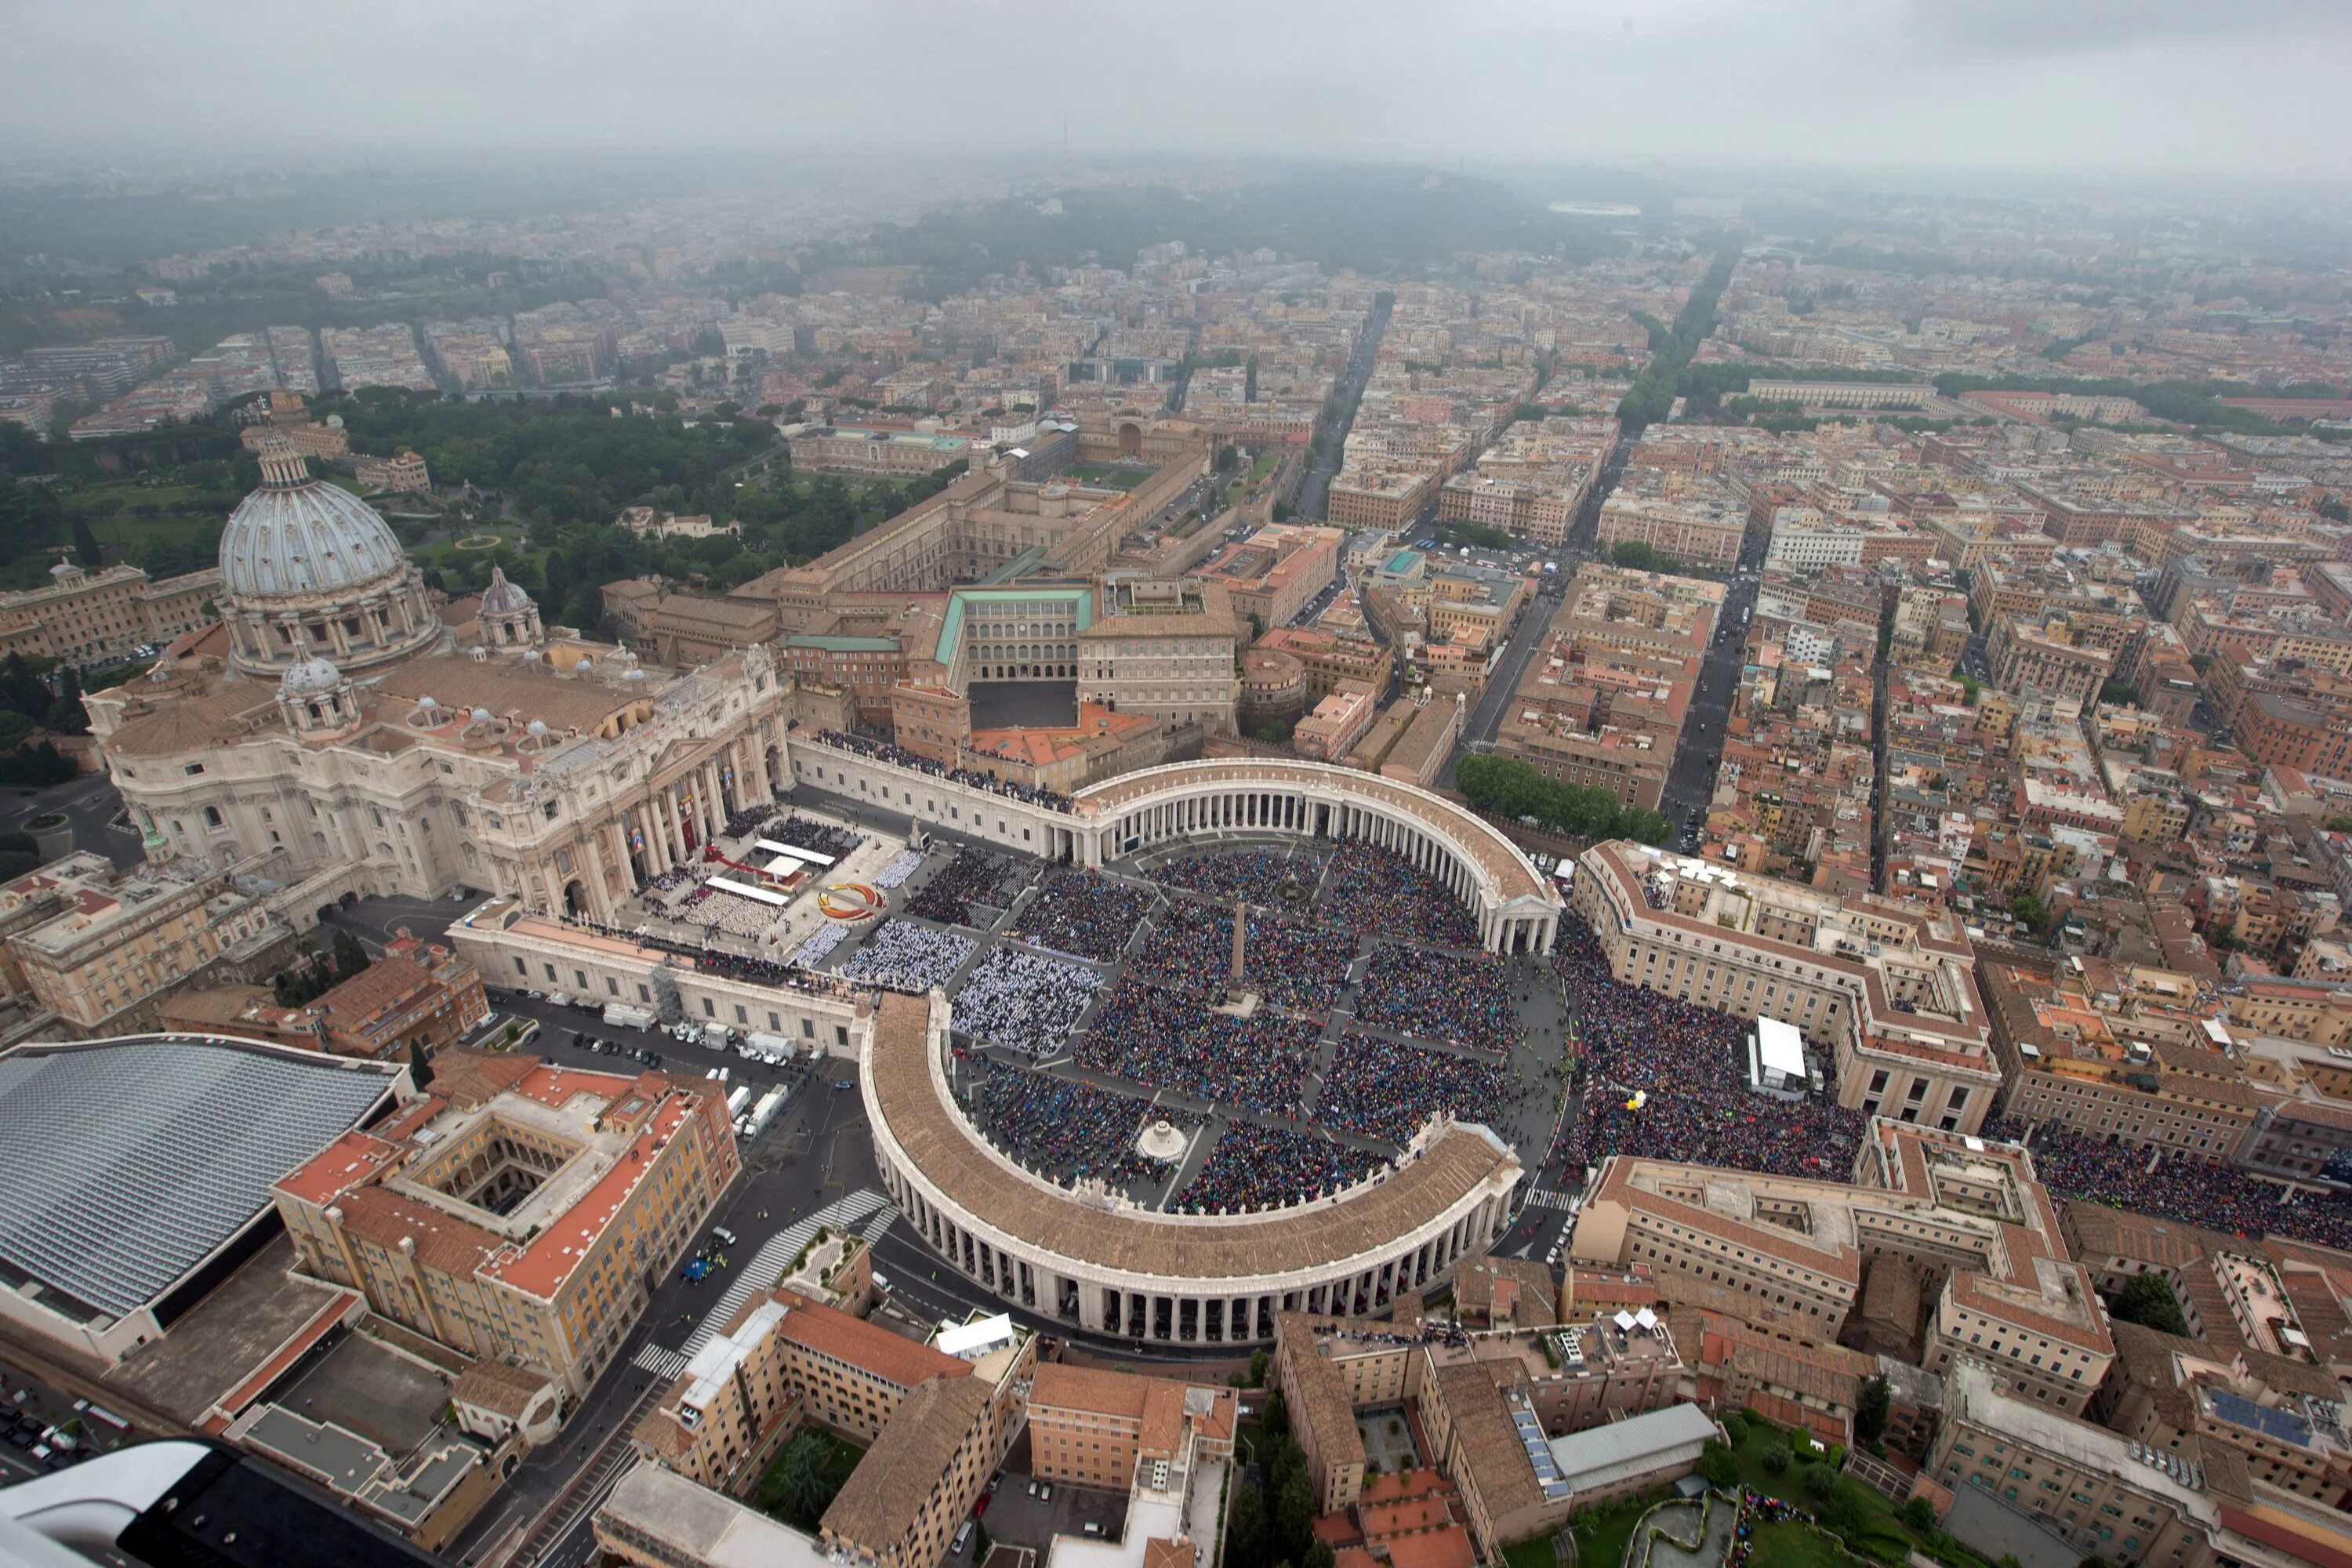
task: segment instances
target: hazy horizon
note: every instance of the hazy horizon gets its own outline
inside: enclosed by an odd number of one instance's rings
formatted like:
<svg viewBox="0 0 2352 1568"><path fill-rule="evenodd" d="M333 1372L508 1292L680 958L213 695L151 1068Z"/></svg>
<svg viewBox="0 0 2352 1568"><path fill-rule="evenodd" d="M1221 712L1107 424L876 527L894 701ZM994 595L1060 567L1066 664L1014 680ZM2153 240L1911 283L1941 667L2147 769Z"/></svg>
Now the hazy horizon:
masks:
<svg viewBox="0 0 2352 1568"><path fill-rule="evenodd" d="M369 155L554 157L715 152L743 160L875 156L1055 165L1066 130L1075 160L1328 158L1454 165L1612 164L1653 174L1731 164L1748 171L2022 174L2092 184L2157 179L2290 184L2352 179L2352 151L2333 122L2335 99L2352 59L2352 8L2296 0L2215 7L2179 3L1827 0L1769 8L1709 0L1601 6L1515 3L1443 11L1392 3L1254 6L1221 0L1132 15L1092 8L1008 22L1001 14L916 4L771 9L717 3L650 12L598 0L558 13L426 0L348 11L262 0L230 12L138 0L104 8L36 0L16 9L0 89L0 136L25 156L309 163Z"/></svg>

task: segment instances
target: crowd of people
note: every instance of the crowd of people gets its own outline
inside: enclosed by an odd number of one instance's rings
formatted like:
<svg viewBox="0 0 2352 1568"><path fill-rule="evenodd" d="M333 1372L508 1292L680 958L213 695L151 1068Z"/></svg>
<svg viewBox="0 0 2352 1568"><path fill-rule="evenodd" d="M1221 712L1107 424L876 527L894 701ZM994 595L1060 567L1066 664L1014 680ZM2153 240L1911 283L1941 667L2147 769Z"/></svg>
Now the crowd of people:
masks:
<svg viewBox="0 0 2352 1568"><path fill-rule="evenodd" d="M687 897L677 917L705 929L755 940L775 926L782 912L777 907L706 884Z"/></svg>
<svg viewBox="0 0 2352 1568"><path fill-rule="evenodd" d="M973 969L953 998L953 1022L956 1031L1034 1058L1045 1055L1061 1044L1077 1024L1101 985L1095 972L1013 947L1003 945Z"/></svg>
<svg viewBox="0 0 2352 1568"><path fill-rule="evenodd" d="M1074 809L1071 797L1055 791L1029 785L964 768L950 768L933 759L869 737L826 730L818 731L815 738L823 743L892 764L1066 813Z"/></svg>
<svg viewBox="0 0 2352 1568"><path fill-rule="evenodd" d="M828 921L801 942L790 956L789 963L812 967L820 963L846 939L849 928L842 923Z"/></svg>
<svg viewBox="0 0 2352 1568"><path fill-rule="evenodd" d="M1196 1174L1165 1206L1171 1212L1207 1214L1288 1206L1360 1182L1387 1163L1381 1156L1308 1132L1237 1121L1227 1125Z"/></svg>
<svg viewBox="0 0 2352 1568"><path fill-rule="evenodd" d="M1295 1010L1327 1013L1344 997L1357 939L1334 930L1271 917L1253 910L1247 919L1244 971L1247 984L1271 1003ZM1129 973L1192 996L1209 996L1219 991L1231 976L1232 911L1186 900L1174 900L1154 920L1152 930L1130 963Z"/></svg>
<svg viewBox="0 0 2352 1568"><path fill-rule="evenodd" d="M751 833L776 815L778 808L773 803L759 803L729 815L723 826L722 836L730 838L740 838Z"/></svg>
<svg viewBox="0 0 2352 1568"><path fill-rule="evenodd" d="M2280 1202L2282 1189L2222 1165L2176 1155L2155 1156L2148 1148L2097 1142L2059 1123L2046 1122L2037 1127L2029 1142L2038 1176L2053 1195L2071 1201L2097 1203L2163 1219L2251 1237L2278 1234L2332 1247L2352 1249L2352 1203L2305 1191L2289 1203ZM2014 1140L2018 1130L1996 1120L1986 1123L1985 1135Z"/></svg>
<svg viewBox="0 0 2352 1568"><path fill-rule="evenodd" d="M698 867L680 865L657 874L647 880L640 889L641 893L652 895L665 894L695 882L700 874Z"/></svg>
<svg viewBox="0 0 2352 1568"><path fill-rule="evenodd" d="M1321 1026L1313 1020L1262 1012L1247 1020L1210 1012L1192 1000L1129 978L1114 987L1077 1043L1076 1058L1083 1066L1208 1101L1288 1120L1297 1115L1302 1080L1317 1049Z"/></svg>
<svg viewBox="0 0 2352 1568"><path fill-rule="evenodd" d="M1458 956L1386 942L1374 949L1359 990L1356 1016L1364 1024L1399 1033L1507 1054L1522 1034L1513 1000L1511 973L1507 961L1494 955Z"/></svg>
<svg viewBox="0 0 2352 1568"><path fill-rule="evenodd" d="M836 862L845 859L865 842L857 834L841 826L793 814L767 826L761 836L770 839L831 858Z"/></svg>
<svg viewBox="0 0 2352 1568"><path fill-rule="evenodd" d="M1153 867L1145 874L1164 886L1206 895L1226 903L1238 895L1254 904L1285 905L1311 895L1321 872L1319 858L1273 846L1225 849L1173 858Z"/></svg>
<svg viewBox="0 0 2352 1568"><path fill-rule="evenodd" d="M1018 915L1010 933L1022 941L1091 961L1106 963L1115 959L1156 899L1156 894L1091 872L1064 869L1052 872Z"/></svg>
<svg viewBox="0 0 2352 1568"><path fill-rule="evenodd" d="M1339 1131L1398 1143L1409 1141L1431 1117L1442 1112L1462 1121L1495 1124L1508 1107L1525 1098L1516 1078L1480 1059L1419 1048L1351 1029L1342 1036L1330 1069L1322 1083L1314 1110L1315 1120Z"/></svg>
<svg viewBox="0 0 2352 1568"><path fill-rule="evenodd" d="M1472 949L1481 946L1476 919L1454 893L1399 854L1362 840L1342 841L1331 857L1318 904L1322 920L1357 934L1383 935L1405 932L1430 942Z"/></svg>
<svg viewBox="0 0 2352 1568"><path fill-rule="evenodd" d="M1572 918L1563 922L1555 965L1576 1019L1579 1052L1586 1073L1581 1112L1569 1136L1569 1154L1584 1164L1615 1153L1799 1176L1842 1179L1852 1170L1865 1124L1861 1113L1816 1098L1788 1101L1759 1096L1746 1088L1744 1042L1750 1022L1616 981L1590 930Z"/></svg>
<svg viewBox="0 0 2352 1568"><path fill-rule="evenodd" d="M906 901L906 912L942 923L962 925L982 929L985 922L971 919L971 906L996 887L1000 868L990 858L968 849L958 848L948 864L940 868Z"/></svg>
<svg viewBox="0 0 2352 1568"><path fill-rule="evenodd" d="M894 889L903 885L922 864L925 858L923 851L906 849L895 856L873 879L875 887L885 889Z"/></svg>
<svg viewBox="0 0 2352 1568"><path fill-rule="evenodd" d="M1066 1187L1088 1179L1101 1180L1122 1191L1154 1172L1154 1163L1136 1152L1135 1143L1147 1115L1159 1119L1147 1100L1101 1089L1083 1081L1009 1068L971 1057L966 1068L971 1084L969 1103L976 1123L1016 1161Z"/></svg>
<svg viewBox="0 0 2352 1568"><path fill-rule="evenodd" d="M968 937L894 918L878 927L839 972L846 978L875 984L889 990L919 995L945 982L971 954L976 944Z"/></svg>

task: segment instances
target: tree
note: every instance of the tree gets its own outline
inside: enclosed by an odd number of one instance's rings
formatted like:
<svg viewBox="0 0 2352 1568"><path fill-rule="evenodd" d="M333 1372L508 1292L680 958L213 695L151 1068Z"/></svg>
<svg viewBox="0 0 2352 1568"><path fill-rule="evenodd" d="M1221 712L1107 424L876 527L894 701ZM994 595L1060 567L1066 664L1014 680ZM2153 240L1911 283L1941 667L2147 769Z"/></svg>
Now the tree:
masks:
<svg viewBox="0 0 2352 1568"><path fill-rule="evenodd" d="M1302 1562L1301 1568L1335 1568L1335 1551L1328 1542L1317 1541L1308 1550Z"/></svg>
<svg viewBox="0 0 2352 1568"><path fill-rule="evenodd" d="M370 966L371 961L356 938L350 931L338 930L332 941L332 965L338 980L347 980L359 974Z"/></svg>
<svg viewBox="0 0 2352 1568"><path fill-rule="evenodd" d="M1905 1523L1914 1531L1923 1534L1936 1528L1936 1517L1933 1504L1924 1496L1914 1496L1904 1504L1901 1514Z"/></svg>
<svg viewBox="0 0 2352 1568"><path fill-rule="evenodd" d="M1253 1387L1264 1387L1269 1363L1268 1354L1262 1346L1254 1351L1250 1358L1246 1386Z"/></svg>
<svg viewBox="0 0 2352 1568"><path fill-rule="evenodd" d="M1725 1443L1710 1440L1705 1446L1696 1466L1697 1474L1712 1487L1727 1490L1738 1483L1740 1473L1737 1458Z"/></svg>
<svg viewBox="0 0 2352 1568"><path fill-rule="evenodd" d="M1864 1380L1858 1394L1854 1415L1855 1436L1864 1445L1875 1444L1883 1436L1889 1411L1890 1391L1885 1377L1874 1375Z"/></svg>
<svg viewBox="0 0 2352 1568"><path fill-rule="evenodd" d="M1622 541L1612 547L1611 559L1614 565L1624 569L1671 573L1679 570L1679 563L1673 558L1663 554L1643 541Z"/></svg>
<svg viewBox="0 0 2352 1568"><path fill-rule="evenodd" d="M60 672L58 693L47 716L46 727L58 734L80 735L89 733L89 718L81 701L82 689L78 677L72 669Z"/></svg>
<svg viewBox="0 0 2352 1568"><path fill-rule="evenodd" d="M1735 1448L1743 1444L1750 1429L1749 1422L1743 1413L1736 1410L1727 1413L1721 1418L1720 1423L1729 1445Z"/></svg>
<svg viewBox="0 0 2352 1568"><path fill-rule="evenodd" d="M787 1521L804 1531L814 1531L839 1488L827 1481L824 1472L832 1441L820 1432L805 1431L792 1438L779 1464L778 1502Z"/></svg>
<svg viewBox="0 0 2352 1568"><path fill-rule="evenodd" d="M1265 1403L1261 1417L1262 1425L1266 1434L1276 1436L1286 1436L1288 1431L1286 1410L1282 1394L1277 1391L1269 1394Z"/></svg>
<svg viewBox="0 0 2352 1568"><path fill-rule="evenodd" d="M2020 893L2011 900L2010 909L2013 918L2025 923L2038 938L2046 931L2049 919L2048 910L2042 900L2029 893Z"/></svg>
<svg viewBox="0 0 2352 1568"><path fill-rule="evenodd" d="M1824 1466L1816 1465L1806 1468L1800 1482L1801 1489L1810 1499L1820 1501L1827 1500L1834 1491L1839 1480L1837 1473Z"/></svg>
<svg viewBox="0 0 2352 1568"><path fill-rule="evenodd" d="M1760 1459L1763 1469L1769 1475L1777 1477L1786 1472L1791 1462L1789 1451L1785 1447L1775 1445L1765 1449Z"/></svg>
<svg viewBox="0 0 2352 1568"><path fill-rule="evenodd" d="M2328 818L2325 826L2329 832L2352 832L2352 814L2340 814Z"/></svg>
<svg viewBox="0 0 2352 1568"><path fill-rule="evenodd" d="M1232 1500L1225 1533L1225 1561L1229 1568L1264 1568L1268 1557L1267 1522L1263 1500L1257 1488L1244 1480L1237 1482Z"/></svg>
<svg viewBox="0 0 2352 1568"><path fill-rule="evenodd" d="M411 1041L408 1055L414 1085L420 1092L430 1083L433 1074L430 1058L420 1037Z"/></svg>
<svg viewBox="0 0 2352 1568"><path fill-rule="evenodd" d="M1313 1543L1313 1526L1316 1511L1314 1489L1303 1465L1292 1470L1283 1485L1275 1504L1275 1538L1283 1555L1294 1563L1301 1560Z"/></svg>
<svg viewBox="0 0 2352 1568"><path fill-rule="evenodd" d="M2175 1335L2186 1336L2189 1331L2170 1286L2158 1272L2145 1271L2136 1274L2112 1301L2110 1310L2116 1319Z"/></svg>

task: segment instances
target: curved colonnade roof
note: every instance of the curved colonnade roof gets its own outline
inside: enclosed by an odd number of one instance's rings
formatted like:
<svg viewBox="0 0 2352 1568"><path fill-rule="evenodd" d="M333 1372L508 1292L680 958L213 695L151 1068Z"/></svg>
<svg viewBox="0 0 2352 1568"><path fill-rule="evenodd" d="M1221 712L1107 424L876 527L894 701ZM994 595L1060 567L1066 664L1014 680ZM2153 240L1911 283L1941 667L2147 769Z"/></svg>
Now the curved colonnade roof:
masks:
<svg viewBox="0 0 2352 1568"><path fill-rule="evenodd" d="M1223 1219L1180 1218L1136 1209L1108 1210L1018 1174L981 1144L983 1135L946 1102L933 1079L928 1055L929 1005L926 999L888 994L879 1003L868 1067L882 1119L913 1163L958 1205L1005 1232L1079 1264L1151 1278L1211 1280L1310 1271L1375 1253L1440 1217L1473 1188L1517 1170L1517 1158L1483 1129L1450 1127L1394 1174L1339 1202L1317 1202L1276 1214Z"/></svg>
<svg viewBox="0 0 2352 1568"><path fill-rule="evenodd" d="M1193 788L1221 785L1307 789L1324 798L1384 807L1421 822L1453 839L1497 883L1503 902L1528 896L1559 902L1557 889L1500 831L1463 808L1429 791L1354 769L1303 760L1254 760L1181 762L1137 771L1077 790L1073 797L1080 813L1102 818L1147 803L1153 797Z"/></svg>

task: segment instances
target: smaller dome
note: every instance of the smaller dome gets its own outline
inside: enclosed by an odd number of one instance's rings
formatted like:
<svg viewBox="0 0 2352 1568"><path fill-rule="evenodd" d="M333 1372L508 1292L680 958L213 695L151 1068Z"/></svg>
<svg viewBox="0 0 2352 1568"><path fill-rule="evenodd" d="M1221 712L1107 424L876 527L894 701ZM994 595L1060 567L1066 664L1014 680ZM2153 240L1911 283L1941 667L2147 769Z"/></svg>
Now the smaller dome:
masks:
<svg viewBox="0 0 2352 1568"><path fill-rule="evenodd" d="M299 662L288 669L282 678L281 689L289 694L308 694L330 691L341 683L342 676L335 665L324 658L314 656Z"/></svg>
<svg viewBox="0 0 2352 1568"><path fill-rule="evenodd" d="M549 728L544 721L537 720L531 720L527 726L527 733L533 736L540 736L547 733Z"/></svg>
<svg viewBox="0 0 2352 1568"><path fill-rule="evenodd" d="M491 719L492 715L487 708L476 707L471 711L470 718L473 722L487 722Z"/></svg>
<svg viewBox="0 0 2352 1568"><path fill-rule="evenodd" d="M418 705L421 709L430 711L437 709L438 705L437 700L428 694L421 697L418 700Z"/></svg>
<svg viewBox="0 0 2352 1568"><path fill-rule="evenodd" d="M494 564L488 584L481 595L478 613L481 616L501 616L517 614L533 608L533 602L526 593L509 580L499 566Z"/></svg>

